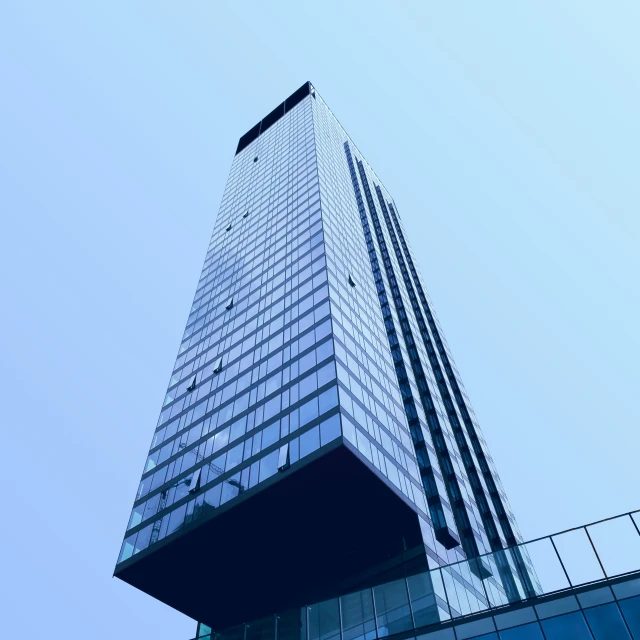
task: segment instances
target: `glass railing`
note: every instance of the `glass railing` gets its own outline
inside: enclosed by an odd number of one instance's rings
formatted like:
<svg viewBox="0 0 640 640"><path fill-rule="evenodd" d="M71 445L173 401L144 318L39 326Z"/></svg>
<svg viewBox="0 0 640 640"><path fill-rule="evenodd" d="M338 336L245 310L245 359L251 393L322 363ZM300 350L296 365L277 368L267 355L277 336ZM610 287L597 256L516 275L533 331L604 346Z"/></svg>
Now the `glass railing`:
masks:
<svg viewBox="0 0 640 640"><path fill-rule="evenodd" d="M463 580L445 580L445 595L452 618L503 606L538 596L546 595L640 571L640 511L634 511L548 536L476 558L439 568L430 573L440 573L443 578L448 574L455 575ZM474 609L470 610L467 593L470 587L475 596Z"/></svg>
<svg viewBox="0 0 640 640"><path fill-rule="evenodd" d="M516 603L640 572L640 510L624 514L558 533L472 559L444 566L296 610L268 617L216 633L201 624L199 639L204 640L255 640L299 640L369 640L501 608Z"/></svg>

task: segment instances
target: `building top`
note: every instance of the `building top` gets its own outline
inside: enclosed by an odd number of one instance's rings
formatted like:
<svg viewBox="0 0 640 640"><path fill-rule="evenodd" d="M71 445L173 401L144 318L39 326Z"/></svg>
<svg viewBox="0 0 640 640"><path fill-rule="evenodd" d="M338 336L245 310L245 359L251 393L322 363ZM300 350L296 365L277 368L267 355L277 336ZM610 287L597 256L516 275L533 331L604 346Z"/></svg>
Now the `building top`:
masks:
<svg viewBox="0 0 640 640"><path fill-rule="evenodd" d="M246 147L280 119L283 115L289 111L310 94L314 95L315 92L311 83L307 81L284 101L240 138L236 152L236 155Z"/></svg>

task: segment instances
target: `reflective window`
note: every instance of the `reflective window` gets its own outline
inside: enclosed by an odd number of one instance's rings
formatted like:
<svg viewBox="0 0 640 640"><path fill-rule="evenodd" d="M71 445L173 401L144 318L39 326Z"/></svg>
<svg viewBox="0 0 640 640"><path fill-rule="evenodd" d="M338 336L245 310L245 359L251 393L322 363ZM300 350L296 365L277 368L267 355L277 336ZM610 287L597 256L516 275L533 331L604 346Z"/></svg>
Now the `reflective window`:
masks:
<svg viewBox="0 0 640 640"><path fill-rule="evenodd" d="M404 579L399 580L374 587L373 591L377 617L378 635L380 637L397 633L408 630L412 627L412 622L408 596L407 587Z"/></svg>
<svg viewBox="0 0 640 640"><path fill-rule="evenodd" d="M443 619L440 617L436 597L429 573L425 572L420 574L408 577L407 581L414 618L414 626L419 627L439 622Z"/></svg>
<svg viewBox="0 0 640 640"><path fill-rule="evenodd" d="M332 640L340 638L340 620L338 599L333 599L328 601L314 605L308 608L309 632L309 640Z"/></svg>
<svg viewBox="0 0 640 640"><path fill-rule="evenodd" d="M570 637L573 640L592 640L592 636L581 612L577 612L569 614L546 619L541 622L547 640L565 640Z"/></svg>
<svg viewBox="0 0 640 640"><path fill-rule="evenodd" d="M615 603L613 603L590 608L585 610L584 614L594 635L596 640L630 640L630 636L621 615L620 611Z"/></svg>
<svg viewBox="0 0 640 640"><path fill-rule="evenodd" d="M619 604L627 624L636 640L640 639L640 596L632 598L619 601Z"/></svg>
<svg viewBox="0 0 640 640"><path fill-rule="evenodd" d="M376 636L372 595L371 590L367 589L356 593L347 595L340 598L343 626L343 640L373 640Z"/></svg>
<svg viewBox="0 0 640 640"><path fill-rule="evenodd" d="M541 630L539 624L536 622L522 626L500 631L499 634L500 640L545 640ZM563 636L564 640L568 640L569 636ZM548 636L546 640L550 640Z"/></svg>

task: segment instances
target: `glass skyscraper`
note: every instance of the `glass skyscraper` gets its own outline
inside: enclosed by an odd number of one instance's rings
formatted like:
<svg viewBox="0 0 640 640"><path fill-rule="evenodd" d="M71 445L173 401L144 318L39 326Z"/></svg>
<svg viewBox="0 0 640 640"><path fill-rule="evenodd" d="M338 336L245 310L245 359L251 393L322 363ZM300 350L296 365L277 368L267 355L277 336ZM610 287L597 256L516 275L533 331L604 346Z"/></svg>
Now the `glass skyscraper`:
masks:
<svg viewBox="0 0 640 640"><path fill-rule="evenodd" d="M251 636L298 640L368 640L539 596L544 591L522 539L414 259L395 202L312 85L307 82L240 139L116 567L115 575L199 621L202 636L213 630L243 640Z"/></svg>

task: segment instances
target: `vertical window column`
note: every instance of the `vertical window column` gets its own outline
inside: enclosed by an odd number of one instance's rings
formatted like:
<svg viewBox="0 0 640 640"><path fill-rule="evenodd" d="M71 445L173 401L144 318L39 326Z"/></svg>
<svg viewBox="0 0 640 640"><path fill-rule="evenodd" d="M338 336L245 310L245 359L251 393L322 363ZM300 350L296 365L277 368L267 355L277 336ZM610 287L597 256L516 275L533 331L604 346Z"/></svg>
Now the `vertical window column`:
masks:
<svg viewBox="0 0 640 640"><path fill-rule="evenodd" d="M369 256L384 320L397 378L417 457L436 538L445 548L450 549L460 544L454 525L449 526L438 490L434 467L440 475L437 462L431 459L418 414L408 377L388 299L368 221L348 142L344 145L358 208L367 245Z"/></svg>

